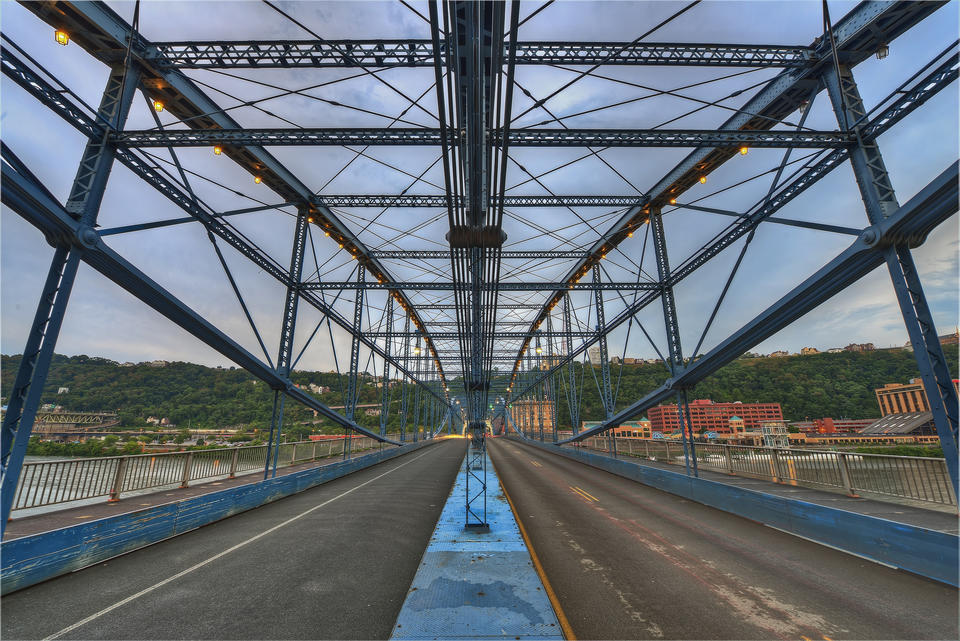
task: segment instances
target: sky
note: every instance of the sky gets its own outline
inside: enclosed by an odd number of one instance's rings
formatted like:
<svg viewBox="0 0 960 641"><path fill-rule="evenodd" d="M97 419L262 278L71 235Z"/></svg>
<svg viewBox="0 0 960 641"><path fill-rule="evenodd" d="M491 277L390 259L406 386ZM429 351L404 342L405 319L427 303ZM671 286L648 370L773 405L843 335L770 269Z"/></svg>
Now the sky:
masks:
<svg viewBox="0 0 960 641"><path fill-rule="evenodd" d="M244 127L384 127L403 112L402 126L436 126L432 69L393 69L380 75L412 99L426 93L416 108L388 85L348 69L186 71ZM615 67L600 71L609 78L586 77L538 108L513 123L527 128L557 116L572 128L641 128L666 127L714 129L776 74L775 70ZM181 360L227 367L228 361L86 266L81 266L56 352L95 355L120 361ZM109 237L107 243L253 353L263 355L202 227L189 224ZM848 245L852 237L766 223L759 228L700 351L707 351L797 285ZM580 160L584 149L513 148L507 183L512 194L635 194L651 188L689 149L610 149ZM444 178L434 148L374 147L361 154L346 148L278 147L269 150L309 187L321 194L378 193L441 193ZM899 346L908 341L887 272L882 268L751 350L763 353L812 346L822 350L857 342ZM703 2L646 39L655 42L704 42L808 45L823 29L820 2ZM958 94L956 82L880 138L879 145L901 204L958 158ZM144 2L140 30L149 40L233 40L310 38L306 32L259 2ZM0 135L58 198L66 199L85 139L4 76L0 82ZM36 230L4 206L0 215L0 352L21 353L53 250ZM672 2L556 2L520 26L520 39L631 41L683 6ZM324 38L429 38L427 23L412 10L396 2L279 2L280 7ZM854 71L867 108L872 108L924 64L956 40L959 2L950 2L890 45L889 58L865 60ZM52 29L20 5L5 1L0 8L1 30L89 104L98 104L107 69L73 43L63 48L54 43ZM528 208L505 212L506 249L577 249L588 245L618 218L620 211ZM446 213L437 209L351 210L335 212L371 248L443 249ZM703 206L744 211L763 198L784 151L759 149L732 159L684 197ZM225 158L201 148L176 150L198 196L220 212L281 200ZM958 325L958 220L955 214L913 252L940 334ZM860 228L868 224L849 164L845 164L780 211L779 216ZM693 351L743 244L742 239L675 290L684 346ZM181 211L117 163L113 170L99 217L101 228L183 216ZM284 288L220 243L271 358L276 356ZM344 369L350 340L345 332L324 326L307 342L322 317L301 304L296 342L300 369ZM674 266L729 224L729 217L680 209L664 217L670 258ZM650 358L666 351L661 308L654 303L610 336L610 354ZM293 221L290 208L232 217L231 223L284 265L289 260ZM626 241L603 262L610 280L625 281L657 273L646 230ZM353 264L328 237L313 235L304 272L332 281L352 279ZM576 77L570 69L518 67L517 83L539 99ZM571 264L506 261L503 279L558 280ZM449 279L447 262L420 265L384 260L397 280ZM806 126L820 131L838 129L825 92L812 103ZM127 128L153 128L147 95L137 95ZM385 294L369 294L364 326L380 326ZM586 293L574 295L578 322L590 328L595 322ZM633 294L606 294L607 319L617 314ZM541 304L544 293L510 294L500 300ZM345 317L352 314L353 292L345 292L334 305ZM834 22L856 5L851 2L830 2ZM273 96L286 88L304 91L245 107L239 103ZM133 3L110 2L119 15L132 20ZM528 321L534 312L501 313L502 320ZM518 93L514 114L526 111L534 101ZM372 372L383 367L364 350L361 359ZM453 321L449 313L423 312L426 319ZM413 301L443 300L435 294L412 294ZM522 2L521 17L530 14L540 3ZM171 161L165 150L150 150L162 163ZM181 127L168 112L161 115L166 126ZM411 2L412 7L426 16L425 2ZM576 115L625 100L629 104ZM676 95L655 95L654 89L673 89ZM721 107L703 107L699 101L719 101ZM802 159L809 152L798 149L790 160Z"/></svg>

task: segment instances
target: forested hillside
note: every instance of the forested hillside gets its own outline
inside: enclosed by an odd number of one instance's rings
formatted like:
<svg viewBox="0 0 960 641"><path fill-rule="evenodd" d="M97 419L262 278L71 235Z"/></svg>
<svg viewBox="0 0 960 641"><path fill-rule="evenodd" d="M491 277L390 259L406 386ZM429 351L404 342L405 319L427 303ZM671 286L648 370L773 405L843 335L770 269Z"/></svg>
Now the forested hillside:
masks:
<svg viewBox="0 0 960 641"><path fill-rule="evenodd" d="M162 367L140 364L125 367L108 359L84 356L55 356L43 396L43 403L55 403L71 410L119 412L124 426L144 426L147 416L165 417L180 427L213 428L237 426L260 428L268 426L274 393L243 370L212 368L177 361ZM782 358L738 359L698 385L689 398L709 398L717 401L780 402L787 420L801 420L807 417L863 418L880 417L873 390L889 382L905 382L919 375L912 352L885 350L875 352L823 354ZM642 364L610 366L614 387L618 388L617 409L624 407L658 386L667 376L663 364ZM329 386L332 390L318 398L330 406L341 405L345 377L332 373L300 371L291 376L296 383ZM577 364L578 371L585 374L581 415L584 420L603 418L593 373ZM1 357L3 395L11 388L20 356ZM293 402L287 402L285 413L292 423L314 421L313 412ZM379 402L381 392L369 377L361 387L360 404ZM559 386L559 413L561 429L570 423L563 387ZM400 389L395 387L389 425L398 424ZM365 426L379 426L379 417L358 412L358 421ZM957 350L951 345L946 352L953 376L957 375ZM56 394L59 387L69 387L69 393Z"/></svg>

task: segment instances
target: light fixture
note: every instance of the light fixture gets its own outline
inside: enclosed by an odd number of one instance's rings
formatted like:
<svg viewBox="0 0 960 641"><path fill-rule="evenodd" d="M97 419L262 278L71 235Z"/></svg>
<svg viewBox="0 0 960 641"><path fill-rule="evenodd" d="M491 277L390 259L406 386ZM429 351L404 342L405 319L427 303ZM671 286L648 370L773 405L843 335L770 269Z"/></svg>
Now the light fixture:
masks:
<svg viewBox="0 0 960 641"><path fill-rule="evenodd" d="M414 352L415 355L419 355L421 352L421 351L420 347L415 347Z"/></svg>
<svg viewBox="0 0 960 641"><path fill-rule="evenodd" d="M262 182L262 178L259 176L255 176L254 181L256 184L260 184Z"/></svg>
<svg viewBox="0 0 960 641"><path fill-rule="evenodd" d="M542 352L542 348L538 346L537 348L536 346L536 352L537 354L541 354Z"/></svg>
<svg viewBox="0 0 960 641"><path fill-rule="evenodd" d="M671 205L675 205L677 201L675 198L671 198L669 202Z"/></svg>
<svg viewBox="0 0 960 641"><path fill-rule="evenodd" d="M60 30L55 30L55 41L62 46L66 46L69 42L69 35L66 31Z"/></svg>
<svg viewBox="0 0 960 641"><path fill-rule="evenodd" d="M886 58L889 54L889 47L886 43L882 43L878 48L876 52L876 57L878 60L882 60Z"/></svg>
<svg viewBox="0 0 960 641"><path fill-rule="evenodd" d="M213 151L214 155L221 155L222 153L222 147L218 146L214 146Z"/></svg>
<svg viewBox="0 0 960 641"><path fill-rule="evenodd" d="M158 100L154 100L153 103L154 108L156 112L162 112L164 108L164 106L163 102Z"/></svg>
<svg viewBox="0 0 960 641"><path fill-rule="evenodd" d="M627 234L628 237L631 238L633 237L633 232L631 231L630 230Z"/></svg>
<svg viewBox="0 0 960 641"><path fill-rule="evenodd" d="M707 182L707 178L705 175L701 175L699 179L699 181L701 184L705 184Z"/></svg>
<svg viewBox="0 0 960 641"><path fill-rule="evenodd" d="M809 100L803 100L799 103L798 108L798 110L801 114L805 112L809 104Z"/></svg>
<svg viewBox="0 0 960 641"><path fill-rule="evenodd" d="M748 147L744 146L741 146L739 150L740 155L747 155L748 151Z"/></svg>
<svg viewBox="0 0 960 641"><path fill-rule="evenodd" d="M329 237L330 236L330 232L329 231L325 231L325 236Z"/></svg>
<svg viewBox="0 0 960 641"><path fill-rule="evenodd" d="M312 216L308 216L307 221L308 223L312 223L314 222L314 218Z"/></svg>
<svg viewBox="0 0 960 641"><path fill-rule="evenodd" d="M338 246L339 244L339 248L343 248L343 243L339 243Z"/></svg>

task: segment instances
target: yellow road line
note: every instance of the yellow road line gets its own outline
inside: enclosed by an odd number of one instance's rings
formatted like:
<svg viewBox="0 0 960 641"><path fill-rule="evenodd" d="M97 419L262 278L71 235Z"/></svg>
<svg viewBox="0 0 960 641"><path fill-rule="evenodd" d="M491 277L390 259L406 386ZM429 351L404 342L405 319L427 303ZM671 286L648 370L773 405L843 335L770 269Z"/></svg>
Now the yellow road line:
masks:
<svg viewBox="0 0 960 641"><path fill-rule="evenodd" d="M830 637L824 636L822 637L824 641L833 641Z"/></svg>
<svg viewBox="0 0 960 641"><path fill-rule="evenodd" d="M578 486L575 488L588 497L594 500L599 502L599 499L598 499L589 493Z"/></svg>
<svg viewBox="0 0 960 641"><path fill-rule="evenodd" d="M532 460L530 461L532 465L538 467L542 467L542 463L541 465L539 462Z"/></svg>
<svg viewBox="0 0 960 641"><path fill-rule="evenodd" d="M590 501L589 497L588 497L576 488L572 486L568 486L571 491L581 497L589 501Z"/></svg>
<svg viewBox="0 0 960 641"><path fill-rule="evenodd" d="M576 641L576 637L541 564L526 530L501 478L500 487L510 506L520 531L531 557L532 562L544 586L545 591L558 619L564 638L570 641Z"/></svg>

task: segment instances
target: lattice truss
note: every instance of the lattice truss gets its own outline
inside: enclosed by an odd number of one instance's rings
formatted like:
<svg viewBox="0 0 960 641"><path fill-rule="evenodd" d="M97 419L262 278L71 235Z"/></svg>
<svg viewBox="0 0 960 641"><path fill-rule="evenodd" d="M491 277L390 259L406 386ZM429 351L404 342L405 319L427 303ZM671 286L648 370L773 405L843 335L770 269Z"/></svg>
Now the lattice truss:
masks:
<svg viewBox="0 0 960 641"><path fill-rule="evenodd" d="M41 230L58 248L45 295L53 310L83 260L278 391L353 429L385 439L383 430L361 428L354 416L358 371L408 383L384 393L384 411L422 412L430 429L485 417L520 398L554 399L567 410L553 422L572 427L576 439L604 430L686 390L884 263L888 265L913 344L929 395L944 399L935 411L942 439L956 434L956 406L936 336L909 251L956 211L956 156L924 164L923 182L905 185L910 200L898 203L878 146L883 135L946 88L956 91L957 42L926 37L934 20L954 21L956 11L938 2L863 2L838 19L814 3L754 4L740 17L726 3L545 3L244 3L228 21L216 19L217 5L118 5L60 2L27 3L3 30L4 92L26 92L73 131L68 145L87 146L69 196L43 186L36 158L59 151L38 131L36 149L4 147L4 204ZM342 414L289 383L290 369L315 364L351 374ZM641 398L620 396L615 355L663 360L664 379ZM584 384L600 389L604 416L578 416ZM31 371L21 372L22 420L29 421ZM875 84L863 100L852 75L861 66ZM52 44L51 28L69 34L67 49ZM602 420L600 427L577 434L580 419ZM600 354L597 368L583 365L594 347ZM4 433L6 457L17 424ZM43 354L39 338L25 352Z"/></svg>

